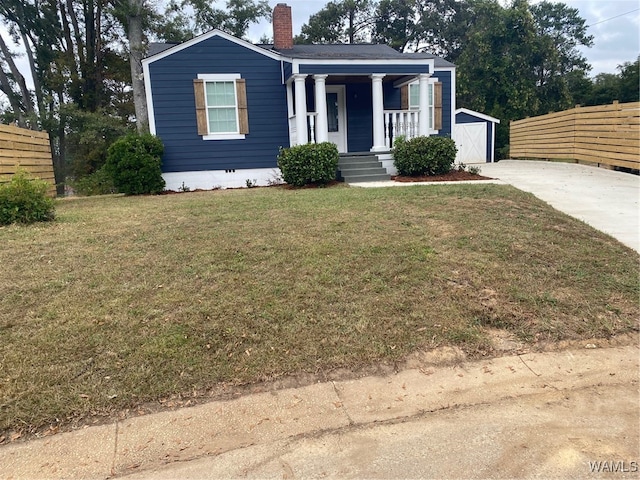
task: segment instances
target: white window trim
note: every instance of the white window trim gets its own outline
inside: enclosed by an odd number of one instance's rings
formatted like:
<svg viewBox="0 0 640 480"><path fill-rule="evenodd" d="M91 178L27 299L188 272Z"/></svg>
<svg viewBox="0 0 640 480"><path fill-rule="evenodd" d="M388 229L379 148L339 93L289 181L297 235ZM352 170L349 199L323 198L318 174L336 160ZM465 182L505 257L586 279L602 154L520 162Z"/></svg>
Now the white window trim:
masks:
<svg viewBox="0 0 640 480"><path fill-rule="evenodd" d="M431 103L429 107L431 111L430 117L432 121L432 125L435 121L435 85L438 81L438 79L431 76L428 80L429 87L430 87L432 92ZM409 110L419 110L419 107L412 108L411 101L411 86L414 85L419 86L418 80L408 83L408 104ZM440 131L429 127L429 134L436 134Z"/></svg>
<svg viewBox="0 0 640 480"><path fill-rule="evenodd" d="M205 104L206 102L206 82L218 82L233 81L235 86L235 81L241 78L241 74L198 74L198 79L205 81ZM210 133L201 137L204 140L238 140L247 138L245 134L235 133L229 132L231 133ZM237 95L234 89L235 105L236 125L239 129L238 107L237 102ZM209 109L208 105L205 109L207 120L207 128L209 124Z"/></svg>

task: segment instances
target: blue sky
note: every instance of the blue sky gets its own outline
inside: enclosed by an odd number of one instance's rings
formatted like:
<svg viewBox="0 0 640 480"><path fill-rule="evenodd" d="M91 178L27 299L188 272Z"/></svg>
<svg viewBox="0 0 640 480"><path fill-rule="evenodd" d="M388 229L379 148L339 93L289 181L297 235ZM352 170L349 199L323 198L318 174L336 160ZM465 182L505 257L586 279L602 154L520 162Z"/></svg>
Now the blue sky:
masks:
<svg viewBox="0 0 640 480"><path fill-rule="evenodd" d="M640 0L565 0L561 2L573 8L577 8L589 27L588 32L594 36L594 45L590 48L580 49L593 67L591 74L593 76L599 73L617 73L616 67L625 62L634 61L640 53ZM298 34L302 25L308 20L309 16L321 9L328 0L269 0L270 7L285 2L292 7L293 25L294 35ZM252 40L257 41L263 33L272 36L271 27L267 22L250 28L250 36ZM538 3L534 0L530 3Z"/></svg>

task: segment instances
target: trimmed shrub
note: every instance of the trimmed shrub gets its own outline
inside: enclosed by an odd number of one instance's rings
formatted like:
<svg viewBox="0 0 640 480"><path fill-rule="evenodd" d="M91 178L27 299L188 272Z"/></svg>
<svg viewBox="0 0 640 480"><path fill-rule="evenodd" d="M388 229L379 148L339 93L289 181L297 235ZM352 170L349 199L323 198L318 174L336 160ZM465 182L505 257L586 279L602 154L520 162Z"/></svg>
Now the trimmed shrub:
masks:
<svg viewBox="0 0 640 480"><path fill-rule="evenodd" d="M112 178L115 186L119 192L129 195L154 194L163 191L165 185L161 170L161 158L164 148L160 139L150 134L139 135L135 134L129 134L115 141L108 149L105 167L106 171Z"/></svg>
<svg viewBox="0 0 640 480"><path fill-rule="evenodd" d="M448 173L451 169L454 163L457 151L454 140L446 137L431 136L427 137L423 136L414 138L408 141L401 137L397 138L394 143L393 153L394 159L394 164L400 175L408 176L431 175L439 175Z"/></svg>
<svg viewBox="0 0 640 480"><path fill-rule="evenodd" d="M5 184L0 185L0 225L6 225L14 223L23 223L28 224L38 222L54 220L55 213L54 200L46 195L49 188L49 184L43 180L30 178L25 171L20 170L14 174L10 182Z"/></svg>
<svg viewBox="0 0 640 480"><path fill-rule="evenodd" d="M308 144L300 145L289 148L281 148L278 157L278 166L282 173L282 177L285 182L294 186L302 186L313 183L325 184L336 179L336 172L338 163L339 155L336 144L328 142L316 144Z"/></svg>
<svg viewBox="0 0 640 480"><path fill-rule="evenodd" d="M83 196L102 195L107 194L118 193L113 180L113 179L104 166L91 174L80 178L72 182L71 185L76 194Z"/></svg>

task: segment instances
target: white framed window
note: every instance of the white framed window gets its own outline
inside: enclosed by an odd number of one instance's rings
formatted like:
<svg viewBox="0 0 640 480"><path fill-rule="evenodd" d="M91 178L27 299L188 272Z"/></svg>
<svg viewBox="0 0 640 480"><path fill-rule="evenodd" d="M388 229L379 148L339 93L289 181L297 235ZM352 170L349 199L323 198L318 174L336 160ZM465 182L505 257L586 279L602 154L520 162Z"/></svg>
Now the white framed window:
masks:
<svg viewBox="0 0 640 480"><path fill-rule="evenodd" d="M202 136L203 140L219 140L244 139L248 131L248 122L245 79L241 79L240 74L199 74L198 78L194 80L194 88L198 134Z"/></svg>
<svg viewBox="0 0 640 480"><path fill-rule="evenodd" d="M235 82L231 81L205 81L205 88L207 111L208 129L211 134L238 133L237 105L235 87Z"/></svg>
<svg viewBox="0 0 640 480"><path fill-rule="evenodd" d="M434 130L434 88L435 80L430 78L428 85L428 120L429 130ZM420 110L419 99L419 85L418 81L413 83L409 84L409 110Z"/></svg>

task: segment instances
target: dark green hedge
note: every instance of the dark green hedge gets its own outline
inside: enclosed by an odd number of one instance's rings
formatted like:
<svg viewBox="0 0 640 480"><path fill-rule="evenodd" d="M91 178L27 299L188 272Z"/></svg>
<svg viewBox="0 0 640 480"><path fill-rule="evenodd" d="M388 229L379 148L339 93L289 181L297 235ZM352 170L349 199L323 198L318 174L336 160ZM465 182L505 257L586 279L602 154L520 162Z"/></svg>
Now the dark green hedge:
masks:
<svg viewBox="0 0 640 480"><path fill-rule="evenodd" d="M54 200L46 195L50 184L42 180L30 178L28 174L24 171L20 170L14 174L10 182L5 184L0 185L0 225L6 225L14 223L31 223L54 220L55 214Z"/></svg>
<svg viewBox="0 0 640 480"><path fill-rule="evenodd" d="M161 170L161 158L164 148L160 139L150 134L139 135L131 134L117 140L109 147L105 167L106 172L113 178L113 182L118 191L127 195L154 194L163 191L165 185Z"/></svg>
<svg viewBox="0 0 640 480"><path fill-rule="evenodd" d="M406 140L402 137L395 139L393 148L394 164L400 175L408 176L431 175L440 175L449 172L452 168L456 157L457 149L454 140L446 137L431 136L429 137L417 137L410 140Z"/></svg>
<svg viewBox="0 0 640 480"><path fill-rule="evenodd" d="M327 142L316 144L311 144L300 145L289 148L281 148L278 158L278 166L282 173L283 180L289 184L296 186L302 186L314 183L325 184L335 179L339 156L337 148L335 144Z"/></svg>

